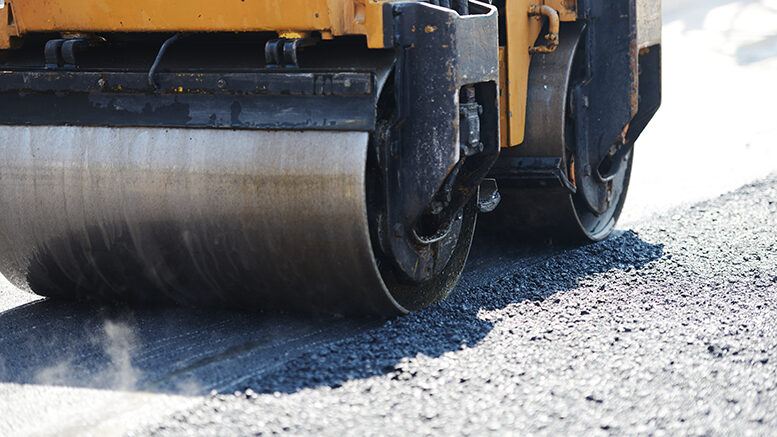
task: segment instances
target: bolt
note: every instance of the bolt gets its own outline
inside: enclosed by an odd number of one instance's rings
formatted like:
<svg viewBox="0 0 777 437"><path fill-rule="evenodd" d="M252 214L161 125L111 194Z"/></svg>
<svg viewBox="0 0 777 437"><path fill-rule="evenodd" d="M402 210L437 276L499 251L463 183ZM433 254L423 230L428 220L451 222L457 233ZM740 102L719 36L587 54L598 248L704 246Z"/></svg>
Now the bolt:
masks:
<svg viewBox="0 0 777 437"><path fill-rule="evenodd" d="M218 89L219 88L223 90L227 87L227 82L223 79L219 79L217 82Z"/></svg>
<svg viewBox="0 0 777 437"><path fill-rule="evenodd" d="M470 102L474 101L475 97L475 89L473 85L468 85L464 87L466 102Z"/></svg>
<svg viewBox="0 0 777 437"><path fill-rule="evenodd" d="M432 214L437 215L441 213L443 211L444 207L443 203L439 201L432 201L430 204L430 210Z"/></svg>
<svg viewBox="0 0 777 437"><path fill-rule="evenodd" d="M103 89L107 86L107 82L102 78L100 78L97 82L97 86L101 89Z"/></svg>

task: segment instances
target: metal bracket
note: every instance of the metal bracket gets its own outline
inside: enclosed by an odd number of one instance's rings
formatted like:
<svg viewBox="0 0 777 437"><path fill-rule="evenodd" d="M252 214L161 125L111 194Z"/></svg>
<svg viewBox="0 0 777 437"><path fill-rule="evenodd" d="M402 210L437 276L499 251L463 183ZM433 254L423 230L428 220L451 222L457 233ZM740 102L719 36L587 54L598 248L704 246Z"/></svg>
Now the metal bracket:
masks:
<svg viewBox="0 0 777 437"><path fill-rule="evenodd" d="M488 213L494 211L501 201L501 195L498 189L497 180L493 178L485 178L481 183L479 187L478 198L478 209L480 213Z"/></svg>
<svg viewBox="0 0 777 437"><path fill-rule="evenodd" d="M57 69L62 68L70 70L76 69L78 62L77 54L87 49L105 46L105 40L98 38L75 37L77 38L54 39L47 42L44 47L45 69Z"/></svg>
<svg viewBox="0 0 777 437"><path fill-rule="evenodd" d="M492 173L500 182L507 183L512 187L539 187L543 188L554 187L559 187L573 194L577 192L577 187L567 176L563 168L563 163L562 158L548 157L517 157L503 160L509 165Z"/></svg>
<svg viewBox="0 0 777 437"><path fill-rule="evenodd" d="M61 48L66 39L54 39L46 42L44 49L45 67L47 69L57 69L63 66L62 54L61 53Z"/></svg>
<svg viewBox="0 0 777 437"><path fill-rule="evenodd" d="M475 95L475 87L471 85L464 87L463 92L466 97L466 101L460 103L460 147L462 156L469 157L474 155L483 151L484 145L481 140L481 124L480 117L483 112L483 107L476 102Z"/></svg>
<svg viewBox="0 0 777 437"><path fill-rule="evenodd" d="M307 37L305 38L292 38L294 39L282 38L274 39L267 42L265 46L265 60L267 68L299 68L298 53L300 49L318 44L319 38Z"/></svg>
<svg viewBox="0 0 777 437"><path fill-rule="evenodd" d="M544 35L547 42L545 46L533 46L529 48L529 53L533 55L539 53L552 53L555 51L559 44L560 19L558 11L546 5L531 5L528 12L529 16L535 16L539 17L544 16L549 19L549 29L548 34Z"/></svg>

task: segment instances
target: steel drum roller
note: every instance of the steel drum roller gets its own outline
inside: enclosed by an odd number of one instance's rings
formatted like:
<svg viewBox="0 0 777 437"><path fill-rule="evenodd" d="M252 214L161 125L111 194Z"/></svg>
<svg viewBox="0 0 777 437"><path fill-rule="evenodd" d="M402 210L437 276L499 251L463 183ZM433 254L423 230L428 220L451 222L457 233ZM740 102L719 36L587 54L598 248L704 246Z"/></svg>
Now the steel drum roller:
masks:
<svg viewBox="0 0 777 437"><path fill-rule="evenodd" d="M0 220L0 269L12 283L42 295L121 300L262 308L311 309L349 313L391 314L406 311L390 294L379 273L371 246L365 199L365 166L368 144L367 132L277 131L79 127L1 127L0 155L0 203L5 208Z"/></svg>

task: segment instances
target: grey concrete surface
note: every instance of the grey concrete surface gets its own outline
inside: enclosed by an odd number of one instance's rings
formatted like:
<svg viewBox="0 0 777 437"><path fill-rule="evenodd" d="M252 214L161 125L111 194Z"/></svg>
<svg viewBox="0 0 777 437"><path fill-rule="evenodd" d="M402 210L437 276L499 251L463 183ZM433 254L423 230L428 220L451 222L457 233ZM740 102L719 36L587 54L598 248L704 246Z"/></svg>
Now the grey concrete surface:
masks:
<svg viewBox="0 0 777 437"><path fill-rule="evenodd" d="M298 318L202 310L95 308L41 299L0 283L0 436L55 435L155 435L304 434L604 434L771 435L777 427L777 351L775 345L777 150L773 103L777 97L777 2L773 0L664 0L664 106L639 141L632 183L620 231L607 242L580 248L516 246L481 239L477 242L464 276L450 300L417 314L389 321ZM768 179L722 197L717 196L762 178Z"/></svg>

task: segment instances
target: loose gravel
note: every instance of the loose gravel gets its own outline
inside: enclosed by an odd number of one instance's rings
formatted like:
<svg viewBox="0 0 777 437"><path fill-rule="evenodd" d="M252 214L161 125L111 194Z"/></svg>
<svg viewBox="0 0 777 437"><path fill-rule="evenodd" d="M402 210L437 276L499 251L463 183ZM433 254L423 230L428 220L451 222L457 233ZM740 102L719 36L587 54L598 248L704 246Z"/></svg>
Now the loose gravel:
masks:
<svg viewBox="0 0 777 437"><path fill-rule="evenodd" d="M388 321L378 328L334 343L314 348L272 371L249 379L232 394L214 394L196 407L139 434L207 436L293 434L357 435L564 434L609 435L619 434L762 435L777 433L777 197L777 176L720 197L643 222L600 243L539 256L479 285L458 287L449 299L422 312Z"/></svg>

